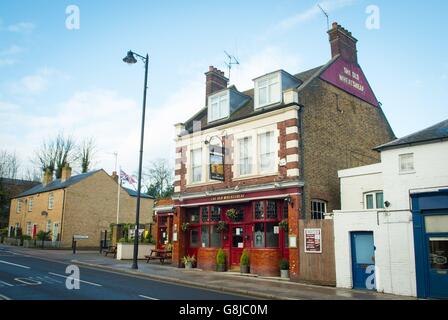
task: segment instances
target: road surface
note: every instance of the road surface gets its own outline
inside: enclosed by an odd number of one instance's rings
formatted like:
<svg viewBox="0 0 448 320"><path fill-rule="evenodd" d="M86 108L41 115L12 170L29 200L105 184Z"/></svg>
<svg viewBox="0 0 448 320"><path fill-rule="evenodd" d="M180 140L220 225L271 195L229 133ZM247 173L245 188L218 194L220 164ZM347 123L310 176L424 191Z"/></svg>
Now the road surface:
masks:
<svg viewBox="0 0 448 320"><path fill-rule="evenodd" d="M0 246L0 300L146 300L240 300L249 298L241 296L174 284L170 284L136 276L79 266L79 281L72 270L66 270L71 262L63 261L51 261L28 255L12 247ZM72 289L79 285L79 289Z"/></svg>

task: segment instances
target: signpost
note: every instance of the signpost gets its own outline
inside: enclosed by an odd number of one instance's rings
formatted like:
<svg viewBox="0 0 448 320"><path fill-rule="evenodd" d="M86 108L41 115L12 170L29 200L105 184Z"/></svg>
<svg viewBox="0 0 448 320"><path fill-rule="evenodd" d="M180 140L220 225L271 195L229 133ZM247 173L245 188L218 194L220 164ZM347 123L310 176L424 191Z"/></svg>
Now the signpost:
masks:
<svg viewBox="0 0 448 320"><path fill-rule="evenodd" d="M89 238L88 236L80 235L73 235L72 240L72 244L73 254L76 254L76 250L77 240L85 240Z"/></svg>

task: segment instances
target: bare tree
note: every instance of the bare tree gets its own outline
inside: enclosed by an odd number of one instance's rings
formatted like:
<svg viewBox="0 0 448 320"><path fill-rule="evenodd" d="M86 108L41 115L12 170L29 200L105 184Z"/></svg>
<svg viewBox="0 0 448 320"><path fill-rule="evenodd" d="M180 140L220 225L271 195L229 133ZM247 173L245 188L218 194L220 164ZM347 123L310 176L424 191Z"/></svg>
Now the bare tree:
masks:
<svg viewBox="0 0 448 320"><path fill-rule="evenodd" d="M78 148L79 159L80 159L81 172L84 173L88 172L91 167L93 164L93 160L95 156L96 151L96 147L94 138L85 138L81 143Z"/></svg>
<svg viewBox="0 0 448 320"><path fill-rule="evenodd" d="M19 167L19 162L18 158L15 153L11 153L5 150L0 150L0 178L8 178L13 179L17 178L17 175Z"/></svg>
<svg viewBox="0 0 448 320"><path fill-rule="evenodd" d="M144 171L142 175L144 185L147 189L147 193L153 196L158 199L168 197L173 193L173 170L166 159L158 159L151 162L149 166Z"/></svg>
<svg viewBox="0 0 448 320"><path fill-rule="evenodd" d="M36 158L35 162L39 165L42 171L49 169L51 172L55 172L56 178L60 178L62 173L62 169L65 165L76 161L78 157L76 150L76 143L74 139L70 136L66 137L60 132L57 137L54 139L45 140L38 151L36 151Z"/></svg>

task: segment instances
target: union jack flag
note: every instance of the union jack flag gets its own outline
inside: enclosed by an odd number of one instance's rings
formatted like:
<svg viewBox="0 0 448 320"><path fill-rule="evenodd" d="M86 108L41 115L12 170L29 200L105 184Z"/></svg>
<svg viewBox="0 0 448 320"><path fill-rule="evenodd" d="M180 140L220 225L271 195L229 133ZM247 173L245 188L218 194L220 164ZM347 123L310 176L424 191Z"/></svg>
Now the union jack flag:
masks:
<svg viewBox="0 0 448 320"><path fill-rule="evenodd" d="M131 184L137 183L136 182L136 181L132 176L127 174L122 170L120 168L120 179L126 181Z"/></svg>

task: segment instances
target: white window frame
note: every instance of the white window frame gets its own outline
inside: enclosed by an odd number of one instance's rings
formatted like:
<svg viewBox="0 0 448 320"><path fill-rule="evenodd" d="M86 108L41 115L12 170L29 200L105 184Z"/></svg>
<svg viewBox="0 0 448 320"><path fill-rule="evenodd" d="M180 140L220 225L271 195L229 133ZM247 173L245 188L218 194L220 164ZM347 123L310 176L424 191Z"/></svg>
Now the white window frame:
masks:
<svg viewBox="0 0 448 320"><path fill-rule="evenodd" d="M260 175L261 174L271 173L276 171L276 154L278 154L276 139L275 131L268 130L268 131L262 133L258 133L257 136L257 159L258 157L257 170ZM263 170L261 166L262 164L262 159L261 148L262 150L261 141L261 137L264 136L268 135L268 134L272 137L272 141L269 147L274 149L270 150L269 154L272 154L272 163L270 168ZM269 153L265 153L265 155L267 154Z"/></svg>
<svg viewBox="0 0 448 320"><path fill-rule="evenodd" d="M51 210L54 208L54 193L52 192L50 192L48 198L48 209Z"/></svg>
<svg viewBox="0 0 448 320"><path fill-rule="evenodd" d="M314 220L321 220L325 219L325 217L328 211L327 210L328 202L324 200L318 199L312 199L311 202L311 219ZM321 206L322 205L324 206L324 210L322 211L317 211L313 209L313 204L315 203ZM321 217L317 217L316 214L321 215Z"/></svg>
<svg viewBox="0 0 448 320"><path fill-rule="evenodd" d="M22 199L18 199L17 202L16 213L20 213L21 212L22 204Z"/></svg>
<svg viewBox="0 0 448 320"><path fill-rule="evenodd" d="M33 197L30 197L28 201L28 212L32 212L33 208Z"/></svg>
<svg viewBox="0 0 448 320"><path fill-rule="evenodd" d="M253 174L255 168L253 155L254 145L253 137L251 136L244 136L246 137L238 138L237 141L238 147L237 164L237 168L238 176L240 177L249 176ZM246 172L242 173L242 163L243 159L247 159L248 161L248 165L250 168L250 170ZM247 155L244 155L244 158L242 158L242 142L246 140L248 144L247 149Z"/></svg>
<svg viewBox="0 0 448 320"><path fill-rule="evenodd" d="M282 99L282 77L281 72L276 72L278 73L270 74L255 80L255 88L254 92L255 102L255 109L264 107L275 104L281 103ZM265 88L267 89L266 94L266 103L260 103L260 90ZM272 91L274 85L278 85L278 94L274 94L276 93ZM266 82L266 84L262 85L263 82Z"/></svg>
<svg viewBox="0 0 448 320"><path fill-rule="evenodd" d="M190 167L189 165L190 173L190 180L191 184L195 184L204 182L204 169L203 148L199 147L201 148L194 148L190 150ZM195 165L194 160L194 153L200 151L200 159L201 161L199 165ZM200 170L201 176L199 180L195 180L194 177L194 168L199 168Z"/></svg>
<svg viewBox="0 0 448 320"><path fill-rule="evenodd" d="M364 193L364 209L367 210L373 210L384 209L384 192L381 190L375 190L377 191L372 191ZM382 207L377 207L377 203L376 198L377 194L383 194L383 202ZM368 196L372 196L373 200L373 208L369 208L367 207L368 205L367 198Z"/></svg>
<svg viewBox="0 0 448 320"><path fill-rule="evenodd" d="M415 173L415 164L414 153L408 153L404 154L401 154L397 157L399 157L399 172L400 174L404 174ZM412 168L403 168L403 163L405 159L406 159L408 162L410 158L412 162L411 161Z"/></svg>
<svg viewBox="0 0 448 320"><path fill-rule="evenodd" d="M220 120L229 117L230 111L230 91L226 89L226 91L215 94L208 97L208 122L212 122ZM213 105L216 103L217 105L217 109L214 113ZM214 102L215 99L217 102Z"/></svg>
<svg viewBox="0 0 448 320"><path fill-rule="evenodd" d="M51 232L52 230L51 231L52 227L52 223L51 220L48 220L46 224L45 231L46 232Z"/></svg>
<svg viewBox="0 0 448 320"><path fill-rule="evenodd" d="M26 227L26 235L31 236L32 230L32 222L27 222Z"/></svg>

